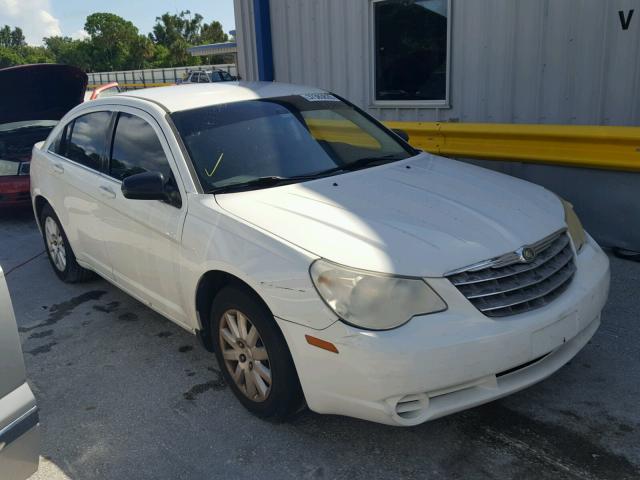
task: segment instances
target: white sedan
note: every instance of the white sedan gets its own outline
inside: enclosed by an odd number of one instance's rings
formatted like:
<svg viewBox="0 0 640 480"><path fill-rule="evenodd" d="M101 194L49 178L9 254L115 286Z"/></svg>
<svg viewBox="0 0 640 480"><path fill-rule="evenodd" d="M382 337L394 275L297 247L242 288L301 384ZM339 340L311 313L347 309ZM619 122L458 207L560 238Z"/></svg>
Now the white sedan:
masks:
<svg viewBox="0 0 640 480"><path fill-rule="evenodd" d="M34 147L31 171L33 205L54 271L64 282L85 280L93 271L197 336L215 353L227 381L242 404L256 415L285 417L305 403L315 412L347 415L393 425L413 425L502 397L544 379L570 360L596 332L609 289L609 267L606 255L582 228L571 206L542 187L468 164L418 151L363 111L336 95L314 88L274 83L233 82L140 90L82 104L67 114L45 142Z"/></svg>

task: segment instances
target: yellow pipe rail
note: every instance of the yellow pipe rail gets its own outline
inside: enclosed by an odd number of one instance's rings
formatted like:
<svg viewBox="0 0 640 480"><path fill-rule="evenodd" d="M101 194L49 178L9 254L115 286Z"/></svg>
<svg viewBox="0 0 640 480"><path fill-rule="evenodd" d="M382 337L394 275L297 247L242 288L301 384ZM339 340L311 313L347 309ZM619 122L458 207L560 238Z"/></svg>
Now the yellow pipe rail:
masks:
<svg viewBox="0 0 640 480"><path fill-rule="evenodd" d="M507 161L518 161L556 165L640 172L640 127L580 126L552 125L496 124L403 122L384 122L388 127L403 129L409 136L411 144L417 148L436 154L466 158L472 158Z"/></svg>

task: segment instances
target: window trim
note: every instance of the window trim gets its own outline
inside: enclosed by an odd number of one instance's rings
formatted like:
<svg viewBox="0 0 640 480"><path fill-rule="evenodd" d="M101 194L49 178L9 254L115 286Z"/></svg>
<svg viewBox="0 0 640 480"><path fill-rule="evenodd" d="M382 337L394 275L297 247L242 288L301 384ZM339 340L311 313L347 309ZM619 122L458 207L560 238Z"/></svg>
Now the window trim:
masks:
<svg viewBox="0 0 640 480"><path fill-rule="evenodd" d="M447 32L446 45L447 51L446 70L445 99L441 100L376 100L376 58L375 29L375 4L387 0L371 0L369 6L369 107L410 108L415 107L441 109L451 108L450 96L451 76L451 54L452 32L452 0L447 0Z"/></svg>

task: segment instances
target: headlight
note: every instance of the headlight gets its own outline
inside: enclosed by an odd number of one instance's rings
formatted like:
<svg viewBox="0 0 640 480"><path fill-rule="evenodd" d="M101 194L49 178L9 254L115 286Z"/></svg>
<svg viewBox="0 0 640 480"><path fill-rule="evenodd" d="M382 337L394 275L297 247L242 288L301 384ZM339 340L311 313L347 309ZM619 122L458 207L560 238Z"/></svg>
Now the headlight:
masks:
<svg viewBox="0 0 640 480"><path fill-rule="evenodd" d="M568 227L568 232L574 244L576 251L580 251L585 242L585 232L579 219L573 208L572 204L565 200L561 199L564 207L565 221Z"/></svg>
<svg viewBox="0 0 640 480"><path fill-rule="evenodd" d="M397 327L407 322L414 316L442 311L448 306L422 279L398 277L352 269L337 265L324 260L316 260L310 268L311 278L319 294L331 309L346 322L361 327L374 330L384 330Z"/></svg>

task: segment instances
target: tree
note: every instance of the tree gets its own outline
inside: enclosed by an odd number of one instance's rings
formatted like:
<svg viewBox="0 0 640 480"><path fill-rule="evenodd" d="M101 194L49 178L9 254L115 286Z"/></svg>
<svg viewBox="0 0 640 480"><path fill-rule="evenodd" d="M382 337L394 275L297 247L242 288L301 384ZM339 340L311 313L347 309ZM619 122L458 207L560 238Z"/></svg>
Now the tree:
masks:
<svg viewBox="0 0 640 480"><path fill-rule="evenodd" d="M25 63L24 58L13 49L2 46L0 46L0 68L8 67Z"/></svg>
<svg viewBox="0 0 640 480"><path fill-rule="evenodd" d="M0 31L0 47L13 48L18 48L23 47L27 45L25 39L22 29L14 26L13 31L9 25L5 25Z"/></svg>
<svg viewBox="0 0 640 480"><path fill-rule="evenodd" d="M220 22L216 21L213 21L209 24L204 23L202 26L199 38L198 43L203 44L219 43L228 41L229 37L224 31L222 26Z"/></svg>
<svg viewBox="0 0 640 480"><path fill-rule="evenodd" d="M166 13L156 19L156 23L149 37L156 45L165 47L169 52L169 58L172 66L197 65L201 60L197 57L193 57L187 52L187 48L198 44L223 42L228 40L228 36L224 32L221 23L213 20L210 24L204 23L202 15L196 13L192 16L188 9L177 14Z"/></svg>
<svg viewBox="0 0 640 480"><path fill-rule="evenodd" d="M86 71L103 71L141 69L152 67L163 67L196 65L201 62L201 57L193 57L186 51L190 46L206 43L217 43L227 41L228 37L219 22L203 23L203 15L186 10L176 14L166 13L157 18L152 33L147 36L141 35L133 23L115 14L98 12L88 16L85 23L85 30L89 37L83 40L75 40L69 37L57 36L44 38L44 46L30 46L26 44L23 32L19 27L3 26L0 30L0 67L30 63L44 63L53 62L76 66Z"/></svg>
<svg viewBox="0 0 640 480"><path fill-rule="evenodd" d="M168 48L174 43L181 40L190 45L197 43L201 28L203 17L196 13L192 18L189 9L176 14L166 13L156 18L156 23L153 28L153 32L148 36L157 44L161 44Z"/></svg>
<svg viewBox="0 0 640 480"><path fill-rule="evenodd" d="M153 61L155 50L155 46L151 40L143 35L137 35L132 41L129 47L128 69L144 69L149 65L149 61Z"/></svg>
<svg viewBox="0 0 640 480"><path fill-rule="evenodd" d="M53 36L44 38L44 42L47 49L55 60L55 62L68 65L72 65L87 71L92 70L91 56L90 52L92 48L88 40L75 40L69 37Z"/></svg>
<svg viewBox="0 0 640 480"><path fill-rule="evenodd" d="M56 58L44 47L35 47L27 45L22 30L18 27L12 28L6 24L0 31L0 67L6 67L15 65L35 63L46 63L53 62Z"/></svg>
<svg viewBox="0 0 640 480"><path fill-rule="evenodd" d="M20 52L22 56L24 64L49 63L55 63L56 59L54 55L45 47L39 46L32 46L26 45L20 48Z"/></svg>
<svg viewBox="0 0 640 480"><path fill-rule="evenodd" d="M133 23L111 13L95 13L88 16L85 25L85 31L89 34L91 46L91 59L92 67L97 70L123 70L131 68L135 65L139 68L141 64L140 56L144 57L148 49L139 47L146 45L139 39L140 35Z"/></svg>

